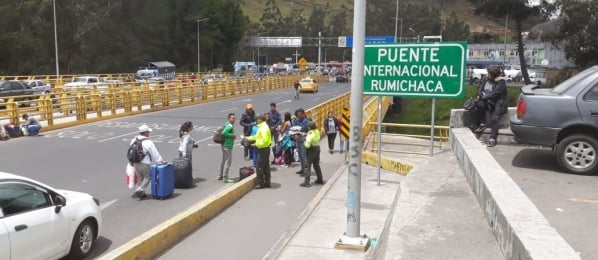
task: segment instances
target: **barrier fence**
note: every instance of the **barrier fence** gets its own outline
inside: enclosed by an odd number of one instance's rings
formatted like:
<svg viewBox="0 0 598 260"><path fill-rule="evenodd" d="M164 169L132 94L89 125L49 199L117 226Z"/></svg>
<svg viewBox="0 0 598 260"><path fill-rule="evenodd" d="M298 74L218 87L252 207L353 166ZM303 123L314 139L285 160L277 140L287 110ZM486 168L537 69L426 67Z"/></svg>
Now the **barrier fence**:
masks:
<svg viewBox="0 0 598 260"><path fill-rule="evenodd" d="M59 87L54 89L52 93L35 95L7 97L4 103L0 103L0 124L13 123L18 124L20 115L26 113L38 117L45 131L120 116L125 116L138 113L201 103L209 101L265 92L273 90L292 87L294 81L298 80L300 76L288 76L268 77L261 80L243 79L234 79L202 85L197 81L177 81L157 84L147 83L138 84L130 83L120 83L101 86L95 85L89 88L63 89ZM317 81L326 81L327 77L314 76ZM73 116L77 121L72 120Z"/></svg>

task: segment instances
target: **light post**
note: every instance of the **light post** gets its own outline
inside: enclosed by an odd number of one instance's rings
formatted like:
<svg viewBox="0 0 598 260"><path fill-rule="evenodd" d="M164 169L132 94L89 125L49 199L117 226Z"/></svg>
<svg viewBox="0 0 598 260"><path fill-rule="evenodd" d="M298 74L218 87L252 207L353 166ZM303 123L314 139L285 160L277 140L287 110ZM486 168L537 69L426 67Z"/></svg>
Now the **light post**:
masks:
<svg viewBox="0 0 598 260"><path fill-rule="evenodd" d="M398 40L402 42L402 34L403 30L402 23L403 19L402 18L390 17L388 18L395 20L395 33L394 38L395 36L395 41L396 43L397 35L397 30L398 24L400 21L400 27L399 36Z"/></svg>
<svg viewBox="0 0 598 260"><path fill-rule="evenodd" d="M412 38L415 39L415 30L413 28L409 27L408 29L412 32Z"/></svg>
<svg viewBox="0 0 598 260"><path fill-rule="evenodd" d="M257 62L256 71L257 69L256 73L259 74L260 72L260 43L261 45L260 36L261 32L258 32L257 37Z"/></svg>
<svg viewBox="0 0 598 260"><path fill-rule="evenodd" d="M198 75L201 71L200 62L200 31L199 33L200 22L206 21L210 19L211 18L205 18L196 20L197 22L197 63Z"/></svg>
<svg viewBox="0 0 598 260"><path fill-rule="evenodd" d="M56 13L56 2L57 1L53 0L53 23L54 27L55 53L55 61L56 75L58 78L59 74L59 70L58 51L57 32Z"/></svg>

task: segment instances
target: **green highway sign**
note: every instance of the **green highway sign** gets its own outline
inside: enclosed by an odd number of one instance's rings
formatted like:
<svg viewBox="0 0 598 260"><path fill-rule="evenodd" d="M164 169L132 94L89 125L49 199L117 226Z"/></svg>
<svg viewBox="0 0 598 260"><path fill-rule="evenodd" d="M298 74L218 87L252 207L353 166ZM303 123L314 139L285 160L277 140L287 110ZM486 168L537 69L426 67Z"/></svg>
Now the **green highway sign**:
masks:
<svg viewBox="0 0 598 260"><path fill-rule="evenodd" d="M446 98L463 98L466 73L466 42L435 42L433 43L409 43L365 45L364 74L364 95L383 96L400 96Z"/></svg>

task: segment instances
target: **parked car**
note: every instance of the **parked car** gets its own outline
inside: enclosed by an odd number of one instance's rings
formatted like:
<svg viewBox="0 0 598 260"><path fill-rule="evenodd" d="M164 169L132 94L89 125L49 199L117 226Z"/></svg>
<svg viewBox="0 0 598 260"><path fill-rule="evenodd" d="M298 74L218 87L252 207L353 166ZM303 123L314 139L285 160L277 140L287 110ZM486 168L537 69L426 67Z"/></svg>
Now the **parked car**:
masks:
<svg viewBox="0 0 598 260"><path fill-rule="evenodd" d="M200 84L210 84L218 82L224 82L226 79L224 75L220 74L207 74L200 79Z"/></svg>
<svg viewBox="0 0 598 260"><path fill-rule="evenodd" d="M33 90L34 94L43 94L50 93L51 91L51 85L44 82L45 81L37 80L25 80L27 81L22 81L26 84Z"/></svg>
<svg viewBox="0 0 598 260"><path fill-rule="evenodd" d="M306 77L302 79L301 79L299 83L300 83L300 92L318 92L318 85L314 79L310 77Z"/></svg>
<svg viewBox="0 0 598 260"><path fill-rule="evenodd" d="M0 259L57 259L67 255L71 258L81 259L89 255L101 230L102 222L101 212L98 200L87 194L78 192L55 189L49 186L28 178L7 173L0 172Z"/></svg>
<svg viewBox="0 0 598 260"><path fill-rule="evenodd" d="M558 165L565 171L578 174L591 174L598 173L598 65L585 70L563 82L551 89L541 88L537 85L528 85L523 87L517 106L517 113L510 120L510 127L514 135L515 141L522 144L538 145L552 148Z"/></svg>
<svg viewBox="0 0 598 260"><path fill-rule="evenodd" d="M24 83L20 81L11 81L13 80L8 81L4 80L5 81L0 81L0 103L5 103L8 97L15 96L15 101L22 101L26 99L32 99L32 97L17 97L20 96L29 95L33 95L33 90L29 86Z"/></svg>

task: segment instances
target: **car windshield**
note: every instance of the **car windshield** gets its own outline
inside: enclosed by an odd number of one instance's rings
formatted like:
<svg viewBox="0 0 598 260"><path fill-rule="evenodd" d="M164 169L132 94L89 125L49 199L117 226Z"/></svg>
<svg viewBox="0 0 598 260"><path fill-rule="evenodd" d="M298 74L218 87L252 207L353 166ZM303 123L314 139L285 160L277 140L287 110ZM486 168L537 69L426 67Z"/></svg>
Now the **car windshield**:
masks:
<svg viewBox="0 0 598 260"><path fill-rule="evenodd" d="M310 79L304 79L299 83L304 84L311 84L312 82L312 80Z"/></svg>
<svg viewBox="0 0 598 260"><path fill-rule="evenodd" d="M71 82L81 82L85 83L87 82L87 78L81 77L77 77Z"/></svg>
<svg viewBox="0 0 598 260"><path fill-rule="evenodd" d="M578 82L587 77L590 76L596 72L596 69L588 69L584 71L583 71L564 81L558 85L553 88L552 91L553 93L560 94L564 92L574 85Z"/></svg>

